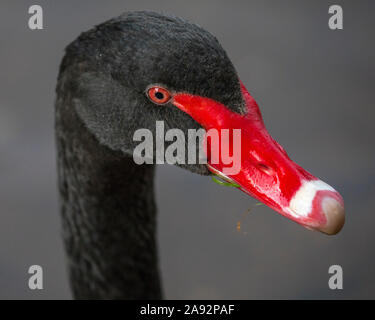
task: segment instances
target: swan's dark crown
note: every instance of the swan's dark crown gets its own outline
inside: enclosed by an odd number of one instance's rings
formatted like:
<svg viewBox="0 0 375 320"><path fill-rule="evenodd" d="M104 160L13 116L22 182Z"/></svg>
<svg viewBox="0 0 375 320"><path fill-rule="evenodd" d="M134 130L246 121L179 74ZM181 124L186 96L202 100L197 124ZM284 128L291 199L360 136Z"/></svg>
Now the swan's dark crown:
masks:
<svg viewBox="0 0 375 320"><path fill-rule="evenodd" d="M131 12L122 15L81 34L76 40L67 47L66 56L61 67L62 72L66 66L76 62L85 62L85 69L109 75L129 90L134 90L144 98L144 92L147 86L154 83L163 84L171 90L182 91L207 97L217 100L235 111L241 112L243 103L237 74L233 65L222 47L214 36L199 26L173 16L167 16L152 12Z"/></svg>

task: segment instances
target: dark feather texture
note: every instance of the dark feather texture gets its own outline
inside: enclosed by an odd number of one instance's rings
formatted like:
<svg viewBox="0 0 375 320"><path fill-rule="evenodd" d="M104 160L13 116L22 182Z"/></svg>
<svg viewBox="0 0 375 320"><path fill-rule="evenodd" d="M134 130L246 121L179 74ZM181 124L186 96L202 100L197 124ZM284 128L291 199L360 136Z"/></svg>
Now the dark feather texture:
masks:
<svg viewBox="0 0 375 320"><path fill-rule="evenodd" d="M199 129L199 125L186 114L171 105L157 106L150 102L144 93L149 84L162 84L173 91L183 91L215 99L236 112L243 113L244 107L238 77L231 62L215 37L200 27L179 18L148 12L133 12L124 14L83 33L67 47L65 56L61 65L57 88L56 111L56 135L58 155L59 185L64 236L73 291L76 298L103 298L144 299L161 297L161 289L158 273L157 252L155 238L156 221L153 187L154 165L135 165L131 156L136 143L132 139L134 131L140 128L147 128L154 131L156 120L164 120L166 128L178 128L186 132L191 128ZM188 169L199 174L209 174L205 165L182 165Z"/></svg>

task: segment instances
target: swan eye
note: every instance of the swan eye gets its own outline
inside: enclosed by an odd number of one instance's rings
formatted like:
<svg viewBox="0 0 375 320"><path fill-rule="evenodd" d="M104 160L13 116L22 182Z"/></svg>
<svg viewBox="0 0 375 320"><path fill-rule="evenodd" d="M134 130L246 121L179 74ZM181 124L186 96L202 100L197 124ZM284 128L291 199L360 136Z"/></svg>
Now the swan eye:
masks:
<svg viewBox="0 0 375 320"><path fill-rule="evenodd" d="M147 94L150 100L155 103L158 104L164 104L168 102L171 98L171 95L169 91L164 88L157 86L152 86L154 87L150 87L147 91Z"/></svg>

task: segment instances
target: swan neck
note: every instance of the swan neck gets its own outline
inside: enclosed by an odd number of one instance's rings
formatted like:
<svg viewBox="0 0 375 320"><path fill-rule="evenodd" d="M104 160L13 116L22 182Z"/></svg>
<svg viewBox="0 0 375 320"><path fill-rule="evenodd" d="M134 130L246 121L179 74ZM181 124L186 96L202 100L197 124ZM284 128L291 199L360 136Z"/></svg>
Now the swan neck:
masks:
<svg viewBox="0 0 375 320"><path fill-rule="evenodd" d="M136 165L132 159L99 144L80 121L74 112L67 112L67 105L56 102L56 130L59 188L64 240L69 266L69 274L74 297L81 299L161 299L161 289L158 268L156 239L156 210L154 196L154 165Z"/></svg>

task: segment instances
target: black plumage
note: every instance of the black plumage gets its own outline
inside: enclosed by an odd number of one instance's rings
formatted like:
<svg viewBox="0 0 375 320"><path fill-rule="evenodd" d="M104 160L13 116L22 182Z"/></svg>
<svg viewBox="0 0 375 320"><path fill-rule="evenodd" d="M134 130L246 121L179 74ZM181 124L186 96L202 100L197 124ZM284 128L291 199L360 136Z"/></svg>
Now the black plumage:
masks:
<svg viewBox="0 0 375 320"><path fill-rule="evenodd" d="M156 221L156 212L153 188L154 165L136 165L132 158L132 151L137 143L132 140L134 131L140 128L147 128L154 132L156 120L164 120L166 129L179 128L186 133L188 129L201 127L192 118L172 105L156 106L145 96L145 89L151 84L161 84L172 91L182 91L211 98L222 103L235 112L244 113L244 107L238 77L234 67L216 38L200 27L182 19L150 12L130 12L108 21L82 34L68 46L61 65L56 92L56 129L59 187L64 238L73 293L76 298L119 299L153 299L162 297L157 258L157 247L155 239ZM191 171L202 174L210 173L204 165L180 165Z"/></svg>

